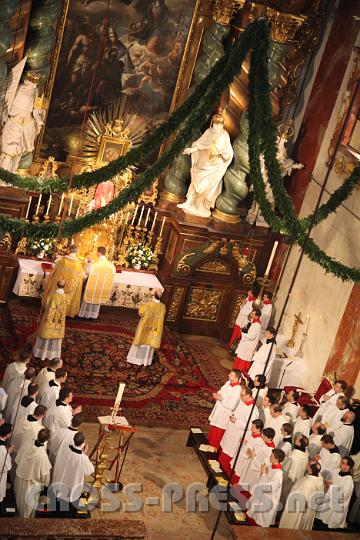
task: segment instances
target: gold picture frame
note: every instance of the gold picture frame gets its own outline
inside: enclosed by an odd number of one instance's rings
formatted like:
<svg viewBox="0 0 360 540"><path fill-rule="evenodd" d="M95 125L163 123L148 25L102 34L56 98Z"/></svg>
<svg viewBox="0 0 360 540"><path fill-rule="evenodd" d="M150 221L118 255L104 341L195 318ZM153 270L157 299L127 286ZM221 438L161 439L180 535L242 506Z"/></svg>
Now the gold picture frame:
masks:
<svg viewBox="0 0 360 540"><path fill-rule="evenodd" d="M130 147L130 141L123 139L118 139L115 137L108 135L103 135L101 139L98 156L96 162L96 168L99 168L108 164L112 161L126 154Z"/></svg>

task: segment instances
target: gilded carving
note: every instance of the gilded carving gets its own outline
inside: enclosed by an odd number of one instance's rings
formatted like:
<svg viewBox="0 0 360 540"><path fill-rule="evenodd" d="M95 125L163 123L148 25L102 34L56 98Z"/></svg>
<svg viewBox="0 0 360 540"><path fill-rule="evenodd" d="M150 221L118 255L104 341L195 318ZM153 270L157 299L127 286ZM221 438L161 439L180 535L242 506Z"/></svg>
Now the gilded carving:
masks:
<svg viewBox="0 0 360 540"><path fill-rule="evenodd" d="M235 325L236 319L238 315L242 302L243 294L238 294L238 295L234 304L234 305L231 317L229 323L229 327L233 328Z"/></svg>
<svg viewBox="0 0 360 540"><path fill-rule="evenodd" d="M193 287L190 294L184 317L182 318L189 319L211 321L216 321L223 296L223 291L211 289L204 289Z"/></svg>
<svg viewBox="0 0 360 540"><path fill-rule="evenodd" d="M195 252L193 252L185 255L181 258L177 264L176 268L176 272L181 273L179 274L185 275L189 274L191 270L191 268L187 262L188 258L195 255Z"/></svg>
<svg viewBox="0 0 360 540"><path fill-rule="evenodd" d="M213 20L217 23L223 25L228 25L233 17L236 10L242 8L247 0L215 0L213 10Z"/></svg>
<svg viewBox="0 0 360 540"><path fill-rule="evenodd" d="M5 233L0 240L0 250L5 250L9 251L11 247L12 242L12 238L9 232L5 232Z"/></svg>
<svg viewBox="0 0 360 540"><path fill-rule="evenodd" d="M230 275L230 271L228 266L223 262L218 260L209 260L202 264L198 269L200 271L206 272L215 273L226 275Z"/></svg>
<svg viewBox="0 0 360 540"><path fill-rule="evenodd" d="M209 246L204 249L203 252L205 254L210 254L214 252L219 247L221 243L220 241L215 241L217 242L212 242Z"/></svg>
<svg viewBox="0 0 360 540"><path fill-rule="evenodd" d="M179 288L175 288L172 298L171 303L169 307L166 320L170 322L172 322L176 320L181 302L183 295L184 291L184 287L177 287Z"/></svg>
<svg viewBox="0 0 360 540"><path fill-rule="evenodd" d="M271 7L261 4L253 2L250 7L249 18L249 22L253 22L257 18L265 16L271 25L271 40L284 44L294 39L294 37L297 31L303 24L306 21L307 17L302 15L296 15L289 13L281 12Z"/></svg>

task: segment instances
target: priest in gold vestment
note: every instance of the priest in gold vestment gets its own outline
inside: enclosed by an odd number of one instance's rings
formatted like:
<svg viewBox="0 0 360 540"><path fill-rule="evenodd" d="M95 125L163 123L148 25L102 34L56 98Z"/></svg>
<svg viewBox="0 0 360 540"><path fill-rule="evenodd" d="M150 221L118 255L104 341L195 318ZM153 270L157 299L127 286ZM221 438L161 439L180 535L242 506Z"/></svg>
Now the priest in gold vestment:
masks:
<svg viewBox="0 0 360 540"><path fill-rule="evenodd" d="M73 317L78 315L80 308L83 283L86 276L82 263L77 256L77 247L74 245L70 245L70 254L63 257L57 261L48 281L42 300L42 305L45 306L47 298L50 293L54 292L57 287L57 282L60 280L64 280L66 284L65 287L66 298L68 303L66 316Z"/></svg>
<svg viewBox="0 0 360 540"><path fill-rule="evenodd" d="M40 323L37 336L33 350L33 355L41 360L57 358L61 358L61 347L65 332L66 314L68 305L64 289L66 285L64 280L59 280L55 291L51 293L47 296L42 317Z"/></svg>
<svg viewBox="0 0 360 540"><path fill-rule="evenodd" d="M127 362L132 364L148 366L152 364L154 349L160 348L164 322L166 311L166 307L160 300L163 291L159 290L155 292L155 297L151 300L141 305L138 310L140 318L133 343L127 356Z"/></svg>
<svg viewBox="0 0 360 540"><path fill-rule="evenodd" d="M105 303L109 300L113 282L113 278L116 270L114 264L109 261L106 257L106 251L105 247L98 247L97 252L98 260L92 263L90 263L87 269L88 277L80 310L79 317L89 319L97 319L100 309L100 305Z"/></svg>

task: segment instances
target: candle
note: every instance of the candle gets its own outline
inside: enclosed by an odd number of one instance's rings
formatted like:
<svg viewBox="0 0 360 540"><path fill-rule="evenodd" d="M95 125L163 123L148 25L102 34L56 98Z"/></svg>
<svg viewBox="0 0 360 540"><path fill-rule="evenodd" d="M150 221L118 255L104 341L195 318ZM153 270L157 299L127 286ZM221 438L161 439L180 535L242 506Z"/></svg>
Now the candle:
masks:
<svg viewBox="0 0 360 540"><path fill-rule="evenodd" d="M61 213L62 207L63 206L64 198L65 194L63 192L62 195L59 208L58 213L58 217Z"/></svg>
<svg viewBox="0 0 360 540"><path fill-rule="evenodd" d="M160 235L158 236L162 237L164 227L166 219L166 216L164 216L160 232Z"/></svg>
<svg viewBox="0 0 360 540"><path fill-rule="evenodd" d="M151 233L152 232L155 226L156 221L158 212L156 210L155 214L151 229Z"/></svg>
<svg viewBox="0 0 360 540"><path fill-rule="evenodd" d="M129 218L129 210L126 215L125 224L126 225L127 225Z"/></svg>
<svg viewBox="0 0 360 540"><path fill-rule="evenodd" d="M150 214L150 208L149 206L147 213L145 221L144 227L145 229L149 220Z"/></svg>
<svg viewBox="0 0 360 540"><path fill-rule="evenodd" d="M32 196L29 196L29 199L26 213L25 218L26 219L28 219L30 208L32 200Z"/></svg>
<svg viewBox="0 0 360 540"><path fill-rule="evenodd" d="M35 215L37 215L39 211L41 201L42 197L42 193L40 193L37 206L36 209Z"/></svg>
<svg viewBox="0 0 360 540"><path fill-rule="evenodd" d="M68 213L68 216L72 215L71 214L73 203L74 197L73 193L71 197Z"/></svg>
<svg viewBox="0 0 360 540"><path fill-rule="evenodd" d="M123 215L121 212L120 217L120 226L122 224L123 220Z"/></svg>
<svg viewBox="0 0 360 540"><path fill-rule="evenodd" d="M138 226L142 225L141 224L141 222L144 210L144 205L143 207L142 205L141 210L138 222Z"/></svg>
<svg viewBox="0 0 360 540"><path fill-rule="evenodd" d="M265 273L266 277L267 275L268 277L271 267L276 251L278 245L278 241L275 241L267 267Z"/></svg>
<svg viewBox="0 0 360 540"><path fill-rule="evenodd" d="M48 217L49 213L51 204L52 198L51 192L50 194L47 207L46 214Z"/></svg>
<svg viewBox="0 0 360 540"><path fill-rule="evenodd" d="M305 323L304 334L307 334L309 324L309 320L310 318L309 314L307 314Z"/></svg>
<svg viewBox="0 0 360 540"><path fill-rule="evenodd" d="M134 225L135 220L138 208L138 206L137 204L133 215L133 217L131 223L131 225Z"/></svg>
<svg viewBox="0 0 360 540"><path fill-rule="evenodd" d="M81 205L81 201L79 201L79 202L76 213L75 218L76 219L77 219L79 214Z"/></svg>

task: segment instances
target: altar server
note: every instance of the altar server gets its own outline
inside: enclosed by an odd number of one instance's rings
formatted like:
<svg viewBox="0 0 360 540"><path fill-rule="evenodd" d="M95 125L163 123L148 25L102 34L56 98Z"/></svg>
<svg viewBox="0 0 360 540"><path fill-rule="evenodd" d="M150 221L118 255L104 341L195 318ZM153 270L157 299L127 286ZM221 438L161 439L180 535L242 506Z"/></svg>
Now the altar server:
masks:
<svg viewBox="0 0 360 540"><path fill-rule="evenodd" d="M323 473L326 473L325 477L328 478L331 473L340 467L341 459L340 455L339 450L335 444L333 438L330 434L325 434L321 440L322 444L322 448L319 454L314 456L314 459L320 463Z"/></svg>
<svg viewBox="0 0 360 540"><path fill-rule="evenodd" d="M286 502L285 508L281 517L279 528L299 530L312 530L316 513L316 508L315 504L316 496L317 493L320 497L324 490L323 485L323 480L319 475L321 468L319 463L315 462L309 462L306 468L306 475L298 480L293 486Z"/></svg>
<svg viewBox="0 0 360 540"><path fill-rule="evenodd" d="M31 359L31 353L28 351L22 351L19 356L17 360L7 365L4 374L2 382L2 388L8 393L9 386L13 379L17 378L21 379L22 375L24 374Z"/></svg>
<svg viewBox="0 0 360 540"><path fill-rule="evenodd" d="M34 382L39 385L39 393L38 397L40 402L44 389L51 380L55 379L55 374L56 370L63 367L63 362L61 358L55 358L50 360L47 366L41 369L37 375Z"/></svg>
<svg viewBox="0 0 360 540"><path fill-rule="evenodd" d="M68 374L66 368L58 368L55 373L55 378L50 380L47 384L43 390L42 396L40 402L43 406L44 404L49 410L58 398L60 390L62 385L66 382Z"/></svg>
<svg viewBox="0 0 360 540"><path fill-rule="evenodd" d="M266 444L262 435L263 423L260 419L252 420L251 427L251 434L247 436L241 449L239 455L237 462L235 463L235 455L231 462L231 467L235 466L234 473L232 480L233 484L239 483L246 489L250 488L260 479L261 466L269 458L271 451Z"/></svg>
<svg viewBox="0 0 360 540"><path fill-rule="evenodd" d="M109 261L106 256L106 251L105 247L98 247L97 252L98 260L94 262L89 261L86 270L88 277L80 309L79 316L81 318L92 319L97 319L100 311L100 305L105 303L109 300L115 272L116 272L114 264Z"/></svg>
<svg viewBox="0 0 360 540"><path fill-rule="evenodd" d="M271 409L271 406L275 404L276 402L276 397L273 395L267 393L267 395L263 397L262 403L260 408L259 409L259 416L263 421L265 426L267 426L271 417L270 413Z"/></svg>
<svg viewBox="0 0 360 540"><path fill-rule="evenodd" d="M153 299L141 305L138 310L140 318L133 342L127 356L127 362L132 364L150 366L152 362L154 350L160 348L164 322L166 311L166 305L159 301L162 295L162 290L157 290Z"/></svg>
<svg viewBox="0 0 360 540"><path fill-rule="evenodd" d="M71 423L72 417L73 415L81 412L82 408L79 406L73 409L71 405L73 398L72 391L68 388L61 388L59 393L59 397L54 404L48 412L45 422L45 425L50 429L56 431L61 428L67 428Z"/></svg>
<svg viewBox="0 0 360 540"><path fill-rule="evenodd" d="M94 473L94 466L87 455L87 445L85 445L85 436L83 432L79 432L74 435L72 444L64 445L60 448L55 461L52 482L58 486L54 491L58 499L72 503L76 509L77 505L83 491L85 477Z"/></svg>
<svg viewBox="0 0 360 540"><path fill-rule="evenodd" d="M56 431L52 431L48 446L49 454L49 459L53 465L60 448L64 445L70 445L73 441L74 435L78 432L78 428L80 427L84 420L83 414L79 413L73 415L70 425L66 428L60 428Z"/></svg>
<svg viewBox="0 0 360 540"><path fill-rule="evenodd" d="M14 446L8 446L8 441L10 440L12 433L12 425L9 423L3 423L0 427L0 504L1 504L6 495L7 479L8 473L12 466L11 454L14 450Z"/></svg>
<svg viewBox="0 0 360 540"><path fill-rule="evenodd" d="M47 411L46 407L42 405L38 405L32 414L23 417L15 426L12 437L12 441L15 446L17 452L24 446L31 444L35 441L40 430L43 429L43 421L45 417Z"/></svg>
<svg viewBox="0 0 360 540"><path fill-rule="evenodd" d="M35 376L35 369L31 367L28 367L23 375L13 379L8 388L8 396L5 409L4 410L4 416L5 420L10 422L13 415L14 410L17 411L19 404L21 400L28 392L28 388L30 384L33 380Z"/></svg>
<svg viewBox="0 0 360 540"><path fill-rule="evenodd" d="M266 396L268 391L266 384L266 380L265 375L259 374L255 376L254 381L250 381L248 386L252 389L252 396L256 401L256 405L259 411L259 416L261 419L263 415L262 406L263 400Z"/></svg>
<svg viewBox="0 0 360 540"><path fill-rule="evenodd" d="M258 526L265 527L269 527L275 523L276 516L281 493L283 478L282 466L281 464L284 460L284 452L278 449L274 449L271 454L270 459L270 466L263 464L261 468L261 475L259 481L252 489L252 494L248 502L248 508L247 515L255 521Z"/></svg>
<svg viewBox="0 0 360 540"><path fill-rule="evenodd" d="M294 424L297 418L299 410L299 407L297 401L299 399L300 395L298 391L294 390L290 390L286 395L286 402L283 406L283 415L288 416L290 421L290 422Z"/></svg>
<svg viewBox="0 0 360 540"><path fill-rule="evenodd" d="M324 434L326 434L326 426L319 422L312 425L312 432L309 438L309 446L307 447L307 451L311 459L315 455L319 454L322 447L321 439Z"/></svg>
<svg viewBox="0 0 360 540"><path fill-rule="evenodd" d="M38 392L38 385L32 383L28 385L27 394L22 397L18 407L14 407L12 412L11 419L11 423L14 427L14 431L17 423L20 422L23 417L33 414L34 411L37 405L36 399Z"/></svg>
<svg viewBox="0 0 360 540"><path fill-rule="evenodd" d="M279 443L277 447L284 451L285 457L285 458L289 456L289 455L293 449L293 436L292 438L293 430L293 425L290 423L286 423L282 425L281 430L282 438Z"/></svg>
<svg viewBox="0 0 360 540"><path fill-rule="evenodd" d="M217 449L219 448L222 437L228 424L229 418L237 406L240 400L240 385L241 373L236 370L232 370L228 376L228 381L222 386L218 392L213 394L213 398L217 400L209 417L210 424L210 428L208 436L208 440L209 444Z"/></svg>
<svg viewBox="0 0 360 540"><path fill-rule="evenodd" d="M57 358L61 357L61 352L62 340L65 334L66 315L67 307L67 299L64 291L65 283L63 280L59 280L55 291L48 294L44 306L44 311L40 323L38 333L33 350L34 356L43 360Z"/></svg>
<svg viewBox="0 0 360 540"><path fill-rule="evenodd" d="M260 374L264 374L267 379L269 378L274 360L276 355L276 344L275 335L276 333L274 327L269 327L265 333L265 341L255 353L254 353L249 371L248 373L250 378L253 380L256 375Z"/></svg>
<svg viewBox="0 0 360 540"><path fill-rule="evenodd" d="M284 480L282 488L281 501L283 506L293 486L298 480L304 476L309 461L309 457L306 451L309 441L307 437L303 436L296 436L294 442L294 448L285 460L283 465L284 475Z"/></svg>
<svg viewBox="0 0 360 540"><path fill-rule="evenodd" d="M236 339L241 338L242 328L247 326L248 322L248 318L250 314L253 309L253 303L256 299L256 290L254 286L253 288L249 289L247 297L243 298L242 302L235 324L232 336L229 343L229 348L232 346Z"/></svg>
<svg viewBox="0 0 360 540"><path fill-rule="evenodd" d="M344 396L339 396L337 399L335 404L333 403L329 404L323 412L321 418L321 422L324 423L327 428L327 433L331 432L335 433L342 425L342 419L344 415L348 412L348 399Z"/></svg>
<svg viewBox="0 0 360 540"><path fill-rule="evenodd" d="M243 329L240 341L235 351L236 357L234 363L233 368L241 371L245 377L249 377L248 373L251 366L252 359L259 341L261 332L261 325L260 321L261 311L257 308L252 310L249 316L250 320L246 329Z"/></svg>
<svg viewBox="0 0 360 540"><path fill-rule="evenodd" d="M71 245L69 249L70 253L57 261L48 281L42 300L42 305L46 308L48 296L58 290L58 281L65 282L65 289L67 304L66 311L66 315L70 317L74 317L78 315L80 308L82 289L84 280L86 276L82 263L77 256L77 246ZM60 357L62 355L59 354L56 356Z"/></svg>
<svg viewBox="0 0 360 540"><path fill-rule="evenodd" d="M304 405L300 406L298 411L298 415L295 422L294 427L294 436L300 434L309 437L311 428L312 421L310 417L311 413L311 407L305 403Z"/></svg>
<svg viewBox="0 0 360 540"><path fill-rule="evenodd" d="M282 407L276 403L270 407L270 414L265 423L265 427L272 427L275 431L275 436L274 441L276 447L282 438L281 427L282 429L283 424L287 423L288 418L282 414Z"/></svg>
<svg viewBox="0 0 360 540"><path fill-rule="evenodd" d="M50 475L51 465L46 452L45 443L49 440L50 431L45 428L40 430L34 443L30 445L24 445L17 454L15 461L17 465L14 488L19 516L22 518L34 517L38 503L40 494L44 486L48 486L50 482Z"/></svg>
<svg viewBox="0 0 360 540"><path fill-rule="evenodd" d="M6 406L7 399L8 397L6 392L4 389L0 387L0 419L2 419L2 413L4 410Z"/></svg>
<svg viewBox="0 0 360 540"><path fill-rule="evenodd" d="M341 424L335 431L333 436L335 445L339 448L340 455L343 457L349 455L352 447L354 436L354 428L353 424L356 418L355 413L351 411L347 411L344 415L342 419Z"/></svg>
<svg viewBox="0 0 360 540"><path fill-rule="evenodd" d="M263 333L267 329L271 318L273 305L272 307L272 300L273 296L272 293L267 291L268 292L264 292L262 300L261 316L260 318L261 322L261 326Z"/></svg>
<svg viewBox="0 0 360 540"><path fill-rule="evenodd" d="M242 388L240 395L240 402L229 418L229 421L220 443L221 449L219 460L221 466L226 474L230 474L231 467L230 462L237 452L245 430L247 428L247 435L250 434L251 424L252 420L257 419L259 415L258 410L252 398L252 391L248 388Z"/></svg>

